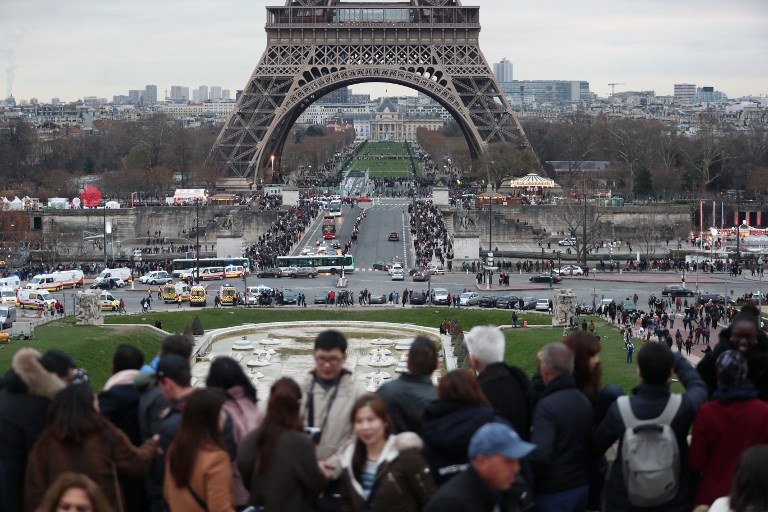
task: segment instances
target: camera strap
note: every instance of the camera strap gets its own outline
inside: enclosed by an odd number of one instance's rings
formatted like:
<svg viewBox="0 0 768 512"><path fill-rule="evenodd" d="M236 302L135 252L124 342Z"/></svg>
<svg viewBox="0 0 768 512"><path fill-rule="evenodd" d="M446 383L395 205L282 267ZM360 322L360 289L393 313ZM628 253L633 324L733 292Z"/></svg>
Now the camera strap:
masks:
<svg viewBox="0 0 768 512"><path fill-rule="evenodd" d="M308 393L307 402L307 427L314 427L314 390L317 380L317 376L314 376L311 386ZM328 419L329 413L334 401L336 399L342 376L339 376L338 382L334 386L333 392L326 405L326 412L321 427L321 431L325 429Z"/></svg>

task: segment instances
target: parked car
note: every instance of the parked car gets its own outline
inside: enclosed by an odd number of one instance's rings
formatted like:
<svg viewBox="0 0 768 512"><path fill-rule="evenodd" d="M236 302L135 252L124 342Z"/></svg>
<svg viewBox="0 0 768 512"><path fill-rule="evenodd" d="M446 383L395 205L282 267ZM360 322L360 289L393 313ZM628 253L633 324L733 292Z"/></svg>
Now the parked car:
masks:
<svg viewBox="0 0 768 512"><path fill-rule="evenodd" d="M545 274L540 274L530 277L529 280L531 282L539 282L557 284L562 281L562 277L554 274L543 273Z"/></svg>
<svg viewBox="0 0 768 512"><path fill-rule="evenodd" d="M427 270L422 270L414 273L412 276L414 282L419 281L423 282L428 281L429 281L431 277L431 273Z"/></svg>
<svg viewBox="0 0 768 512"><path fill-rule="evenodd" d="M110 290L116 288L121 288L125 286L125 282L121 278L117 277L112 277L105 279L98 279L89 287L92 289Z"/></svg>
<svg viewBox="0 0 768 512"><path fill-rule="evenodd" d="M463 306L468 306L477 305L479 298L479 294L475 292L465 292L460 295L459 300L459 304Z"/></svg>
<svg viewBox="0 0 768 512"><path fill-rule="evenodd" d="M400 239L399 234L396 232L391 232L388 237L388 241L399 241Z"/></svg>
<svg viewBox="0 0 768 512"><path fill-rule="evenodd" d="M561 276L579 276L584 275L584 271L580 266L576 265L569 265L571 264L562 266L558 269L554 269L554 273L555 273Z"/></svg>
<svg viewBox="0 0 768 512"><path fill-rule="evenodd" d="M531 310L535 309L536 304L538 300L534 297L522 297L523 305L522 310ZM519 303L518 306L519 308Z"/></svg>
<svg viewBox="0 0 768 512"><path fill-rule="evenodd" d="M547 299L537 299L534 308L537 311L549 311L549 300Z"/></svg>
<svg viewBox="0 0 768 512"><path fill-rule="evenodd" d="M326 304L327 302L328 297L328 293L316 293L314 296L313 304Z"/></svg>
<svg viewBox="0 0 768 512"><path fill-rule="evenodd" d="M576 238L569 237L561 240L557 243L561 246L576 246Z"/></svg>
<svg viewBox="0 0 768 512"><path fill-rule="evenodd" d="M499 297L496 303L496 307L503 309L513 309L519 307L519 297L512 295L506 296Z"/></svg>
<svg viewBox="0 0 768 512"><path fill-rule="evenodd" d="M382 261L378 261L373 264L372 268L373 270L377 270L388 271L390 267L390 263Z"/></svg>
<svg viewBox="0 0 768 512"><path fill-rule="evenodd" d="M420 291L413 291L410 296L410 301L412 305L423 305L427 303L428 296L426 292Z"/></svg>
<svg viewBox="0 0 768 512"><path fill-rule="evenodd" d="M444 265L431 263L428 268L431 273L435 275L443 275L445 274L445 270L443 266Z"/></svg>
<svg viewBox="0 0 768 512"><path fill-rule="evenodd" d="M290 289L285 288L287 289L283 289L283 304L297 304L299 295L298 293Z"/></svg>
<svg viewBox="0 0 768 512"><path fill-rule="evenodd" d="M496 307L497 303L499 297L492 295L485 295L478 298L477 305L480 307L484 307L491 308Z"/></svg>
<svg viewBox="0 0 768 512"><path fill-rule="evenodd" d="M317 276L318 272L316 268L312 267L289 267L284 271L284 275L290 278L306 277L313 278Z"/></svg>
<svg viewBox="0 0 768 512"><path fill-rule="evenodd" d="M707 304L711 299L713 303L718 304L725 304L726 298L722 294L710 293L703 293L698 296L697 301L698 304ZM735 303L729 296L727 299L729 305Z"/></svg>
<svg viewBox="0 0 768 512"><path fill-rule="evenodd" d="M371 292L370 295L369 304L386 304L387 300L387 296L385 293L379 292Z"/></svg>
<svg viewBox="0 0 768 512"><path fill-rule="evenodd" d="M432 288L432 300L433 304L438 305L450 305L448 298L449 294L448 290L443 288Z"/></svg>
<svg viewBox="0 0 768 512"><path fill-rule="evenodd" d="M274 278L279 278L283 276L282 271L278 268L265 268L258 271L256 275L260 278L267 278L265 277Z"/></svg>
<svg viewBox="0 0 768 512"><path fill-rule="evenodd" d="M165 284L170 283L174 280L171 275L164 271L152 271L145 275L140 278L139 280L141 283L153 285L160 284Z"/></svg>
<svg viewBox="0 0 768 512"><path fill-rule="evenodd" d="M629 311L634 312L638 310L638 309L634 301L630 300L623 300L622 303L622 311L626 312Z"/></svg>
<svg viewBox="0 0 768 512"><path fill-rule="evenodd" d="M693 297L695 294L694 290L692 290L680 285L670 285L662 288L661 294L664 296L668 296L671 295L676 297L678 296Z"/></svg>

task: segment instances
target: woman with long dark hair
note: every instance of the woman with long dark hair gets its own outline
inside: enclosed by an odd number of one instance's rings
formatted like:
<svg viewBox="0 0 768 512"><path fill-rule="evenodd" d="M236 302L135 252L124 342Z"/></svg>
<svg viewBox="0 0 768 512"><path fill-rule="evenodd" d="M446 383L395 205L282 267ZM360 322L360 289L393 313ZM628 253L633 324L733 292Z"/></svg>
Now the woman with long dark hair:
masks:
<svg viewBox="0 0 768 512"><path fill-rule="evenodd" d="M43 497L41 504L34 512L62 512L71 510L81 512L114 512L106 498L103 492L95 482L84 474L69 472L65 472L58 477L48 489Z"/></svg>
<svg viewBox="0 0 768 512"><path fill-rule="evenodd" d="M737 462L729 496L716 499L709 509L709 512L755 512L768 510L768 445L763 444L751 447L744 452Z"/></svg>
<svg viewBox="0 0 768 512"><path fill-rule="evenodd" d="M48 411L47 423L33 447L28 462L25 483L25 510L34 510L49 487L61 473L70 471L84 474L94 481L105 493L110 504L116 510L123 510L122 491L117 483L118 476L139 477L147 471L157 445L157 438L151 438L140 447L133 446L127 436L99 413L94 394L87 384L74 384L65 388L55 396Z"/></svg>
<svg viewBox="0 0 768 512"><path fill-rule="evenodd" d="M233 484L231 460L220 431L227 419L222 407L226 396L222 390L215 388L205 388L193 391L186 402L178 431L167 453L164 482L164 495L171 512L188 512L193 511L216 512L234 512Z"/></svg>
<svg viewBox="0 0 768 512"><path fill-rule="evenodd" d="M223 390L226 396L223 408L232 421L235 444L238 449L244 437L259 426L263 419L261 412L257 409L257 400L256 389L238 362L230 357L217 357L211 364L206 382L206 386L210 388L219 388ZM236 464L233 463L233 470L235 501L236 507L246 506L249 495Z"/></svg>
<svg viewBox="0 0 768 512"><path fill-rule="evenodd" d="M266 415L260 427L247 435L243 440L238 451L237 464L245 485L249 492L248 504L263 507L268 511L295 512L309 512L326 484L326 478L317 461L314 444L308 435L304 433L300 415L301 391L299 385L290 378L281 378L274 383L270 391Z"/></svg>
<svg viewBox="0 0 768 512"><path fill-rule="evenodd" d="M428 405L425 411L425 422L421 434L424 445L422 452L432 471L433 476L438 486L443 484L469 464L468 451L469 443L476 430L486 423L494 421L496 416L494 410L485 396L474 374L467 370L454 370L441 377L437 390L437 400Z"/></svg>
<svg viewBox="0 0 768 512"><path fill-rule="evenodd" d="M418 435L409 431L393 436L394 424L387 411L386 402L378 395L370 394L360 397L354 404L350 417L355 437L353 442L344 450L341 458L343 471L341 504L344 511L355 512L373 510L379 512L417 512L423 510L435 490L435 485L428 466L420 454L422 443Z"/></svg>

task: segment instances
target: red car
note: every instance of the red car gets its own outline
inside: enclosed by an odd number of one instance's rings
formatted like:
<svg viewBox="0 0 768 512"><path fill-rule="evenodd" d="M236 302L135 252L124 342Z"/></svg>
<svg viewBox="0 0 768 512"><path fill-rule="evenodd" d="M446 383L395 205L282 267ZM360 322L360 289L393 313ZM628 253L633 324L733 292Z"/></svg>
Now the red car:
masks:
<svg viewBox="0 0 768 512"><path fill-rule="evenodd" d="M391 241L399 241L399 234L396 232L391 232L388 237L388 240Z"/></svg>

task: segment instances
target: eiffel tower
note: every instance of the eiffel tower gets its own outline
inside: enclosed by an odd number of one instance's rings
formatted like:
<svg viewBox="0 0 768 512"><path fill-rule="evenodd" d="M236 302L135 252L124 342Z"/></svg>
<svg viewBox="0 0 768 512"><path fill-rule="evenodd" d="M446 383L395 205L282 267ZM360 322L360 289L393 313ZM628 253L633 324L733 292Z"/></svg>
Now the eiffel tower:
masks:
<svg viewBox="0 0 768 512"><path fill-rule="evenodd" d="M262 179L273 170L291 128L301 113L319 98L335 89L364 82L386 82L402 85L421 92L436 100L452 115L463 131L472 157L477 158L490 143L506 142L530 150L529 142L482 53L479 44L479 7L463 7L459 0L411 0L407 3L358 3L335 0L287 0L285 6L267 7L267 47L215 143L210 156L231 178L244 184Z"/></svg>

